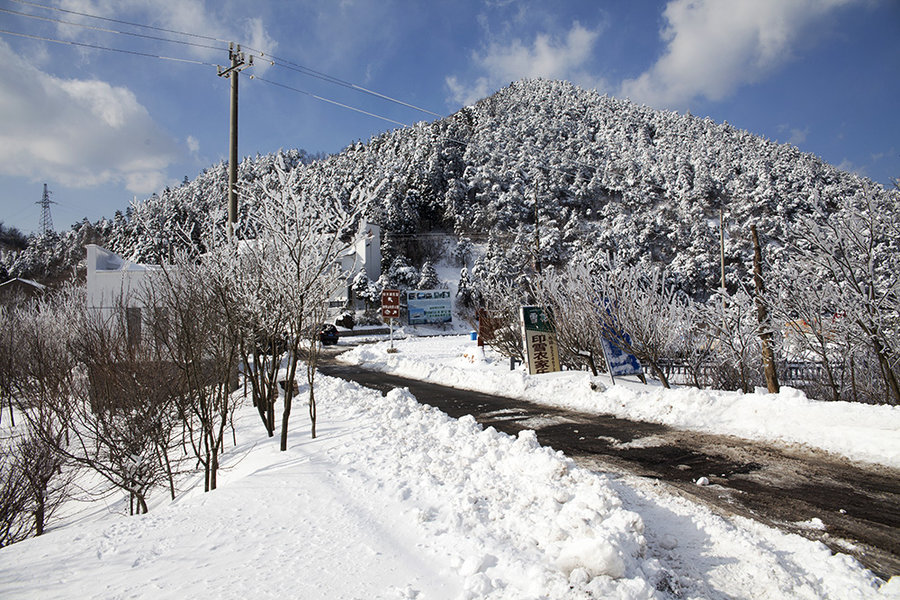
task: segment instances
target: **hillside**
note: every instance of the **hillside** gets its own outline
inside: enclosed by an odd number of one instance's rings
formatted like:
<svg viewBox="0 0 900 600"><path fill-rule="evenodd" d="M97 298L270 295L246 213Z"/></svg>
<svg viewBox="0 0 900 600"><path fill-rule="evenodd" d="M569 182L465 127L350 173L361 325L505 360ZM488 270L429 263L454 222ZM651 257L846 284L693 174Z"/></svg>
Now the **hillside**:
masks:
<svg viewBox="0 0 900 600"><path fill-rule="evenodd" d="M616 252L630 261L658 261L669 264L687 291L697 294L716 286L719 276L719 207L724 208L729 278L744 277L750 258L748 226L754 222L765 239L785 243L785 227L797 214L832 211L841 197L862 194L872 183L841 171L789 145L777 144L707 119L650 109L560 82L524 80L443 120L384 135L306 169L309 188L366 200L373 219L382 223L386 230L408 234L441 229L467 238L492 241L486 260L515 273L531 261L537 180L541 262L558 264L583 251L593 256Z"/></svg>
<svg viewBox="0 0 900 600"><path fill-rule="evenodd" d="M383 134L365 143L356 142L338 154L312 162L304 151L279 152L244 160L240 167L242 221L254 210L253 185L275 185L273 166L301 170L299 182L305 193L334 195L363 206L370 221L380 223L386 233L383 251L386 267L400 253L416 265L447 250L433 247L420 233L445 232L480 249L472 254L488 269L516 273L533 263L535 212L539 215L540 257L543 264L561 263L582 252L595 257L615 252L630 262L657 261L668 264L686 292L702 297L719 284L719 209L723 210L726 228L725 255L730 283L746 277L750 257L748 225L755 224L773 252L790 242L786 228L798 214L829 215L841 198L875 194L896 210L899 194L855 175L846 173L790 145L778 144L733 127L689 115L656 110L556 81L520 81L446 118ZM135 204L112 220L75 225L75 231L87 227L116 251L139 260L158 261L172 248L200 245L211 229L209 216L224 221L225 166L220 163L191 181Z"/></svg>

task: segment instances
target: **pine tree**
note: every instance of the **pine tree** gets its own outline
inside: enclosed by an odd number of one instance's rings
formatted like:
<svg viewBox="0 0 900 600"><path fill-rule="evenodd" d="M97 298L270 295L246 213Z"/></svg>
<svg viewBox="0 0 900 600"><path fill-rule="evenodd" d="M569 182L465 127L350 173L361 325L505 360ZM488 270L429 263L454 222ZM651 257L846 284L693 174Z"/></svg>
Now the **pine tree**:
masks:
<svg viewBox="0 0 900 600"><path fill-rule="evenodd" d="M421 275L416 288L422 290L429 289L436 289L442 286L441 282L436 270L430 261L426 261L423 265L421 271Z"/></svg>

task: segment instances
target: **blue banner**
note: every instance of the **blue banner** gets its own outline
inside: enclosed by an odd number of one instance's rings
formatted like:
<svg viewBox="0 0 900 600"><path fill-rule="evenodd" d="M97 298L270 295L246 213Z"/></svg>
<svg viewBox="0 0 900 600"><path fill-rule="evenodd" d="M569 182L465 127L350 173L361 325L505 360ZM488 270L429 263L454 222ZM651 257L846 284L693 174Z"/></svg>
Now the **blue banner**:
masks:
<svg viewBox="0 0 900 600"><path fill-rule="evenodd" d="M642 367L638 359L633 355L622 350L612 341L604 337L601 341L606 358L610 371L613 376L618 376L642 373ZM622 338L626 344L630 344L630 339L627 333L622 333Z"/></svg>

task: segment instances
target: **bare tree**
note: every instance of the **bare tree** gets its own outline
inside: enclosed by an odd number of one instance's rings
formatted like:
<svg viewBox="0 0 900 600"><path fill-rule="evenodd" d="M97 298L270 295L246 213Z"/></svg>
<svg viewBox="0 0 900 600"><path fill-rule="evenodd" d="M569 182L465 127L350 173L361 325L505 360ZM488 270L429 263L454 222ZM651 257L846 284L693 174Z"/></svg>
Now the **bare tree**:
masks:
<svg viewBox="0 0 900 600"><path fill-rule="evenodd" d="M674 358L682 362L687 371L690 378L690 384L699 389L712 383L708 375L711 367L711 362L714 358L717 344L717 340L707 331L702 322L704 308L701 304L694 302L688 302L687 309L690 315L689 324L682 331L683 335L678 344Z"/></svg>
<svg viewBox="0 0 900 600"><path fill-rule="evenodd" d="M545 269L541 284L542 301L553 308L553 320L561 355L561 362L570 366L587 364L594 376L598 375L598 362L601 370L605 370L601 342L604 331L604 321L598 315L596 308L592 303L596 300L591 282L594 277L588 264L581 261L561 270L551 267Z"/></svg>
<svg viewBox="0 0 900 600"><path fill-rule="evenodd" d="M834 401L842 399L843 378L841 374L848 368L852 349L846 334L845 319L839 317L840 293L835 282L819 279L793 265L788 265L783 268L773 289L779 290L769 301L773 316L785 326L785 351L787 356L796 360L811 360L821 365L825 379L824 388L828 391L824 396Z"/></svg>
<svg viewBox="0 0 900 600"><path fill-rule="evenodd" d="M611 260L605 269L597 274L593 287L595 291L593 306L605 328L604 336L624 351L634 355L643 364L648 366L664 387L670 387L667 376L661 366L663 359L674 354L686 330L690 328L691 313L688 309L688 299L668 280L662 266L621 266Z"/></svg>
<svg viewBox="0 0 900 600"><path fill-rule="evenodd" d="M18 457L14 451L14 445L2 448L0 455L0 547L5 547L28 537L33 529L33 523L28 517L27 511L28 501L28 494L27 481L20 467Z"/></svg>
<svg viewBox="0 0 900 600"><path fill-rule="evenodd" d="M520 307L532 303L534 297L530 283L523 277L516 278L487 273L476 268L473 274L473 286L477 291L481 306L478 315L488 323L482 323L480 329L485 336L484 343L502 355L521 362L525 360L520 319Z"/></svg>
<svg viewBox="0 0 900 600"><path fill-rule="evenodd" d="M30 431L18 440L14 452L18 467L24 480L27 493L25 509L33 518L33 527L34 535L39 536L43 534L47 523L59 507L69 496L68 490L75 471L71 469L65 469L67 461L54 447L47 443L42 436Z"/></svg>
<svg viewBox="0 0 900 600"><path fill-rule="evenodd" d="M84 372L73 383L73 401L70 408L75 443L62 450L70 459L98 473L113 486L128 493L132 512L147 512L147 496L152 489L168 484L170 495L174 498L174 473L171 455L174 444L174 430L179 422L176 399L170 387L175 373L170 363L160 360L158 350L150 337L142 336L138 340L127 322L131 314L124 300L109 316L86 310L80 312L71 346Z"/></svg>
<svg viewBox="0 0 900 600"><path fill-rule="evenodd" d="M204 469L204 488L206 492L216 488L220 454L224 451L224 433L240 400L233 392L237 385L237 366L239 359L239 332L236 328L239 301L232 288L229 273L233 248L222 247L205 254L201 263L185 254L176 255L173 265L163 268L142 292L142 304L152 308L147 320L150 336L171 373L166 391L175 401L178 412L184 422L192 451Z"/></svg>
<svg viewBox="0 0 900 600"><path fill-rule="evenodd" d="M15 427L15 417L13 409L13 390L12 381L15 375L15 358L17 351L17 343L15 339L16 321L14 311L0 304L0 423L2 423L4 400L6 404L11 426Z"/></svg>
<svg viewBox="0 0 900 600"><path fill-rule="evenodd" d="M117 489L129 494L132 511L147 512L146 496L149 490L167 480L171 483L172 475L167 455L172 426L176 420L173 405L161 392L169 375L150 362L143 346L129 337L127 329L127 307L124 303L110 315L87 310L82 292L72 289L45 300L23 315L18 327L21 358L15 385L19 410L27 421L33 441L21 448L35 465L48 465L43 471L29 474L28 480L37 504L36 515L47 514L50 480L63 464L90 469L108 484L91 491L98 496Z"/></svg>
<svg viewBox="0 0 900 600"><path fill-rule="evenodd" d="M65 307L72 298L70 293L20 307L9 315L8 339L17 352L8 358L6 384L10 400L14 398L19 412L24 418L25 424L8 444L6 450L11 461L7 466L19 475L15 478L5 475L6 484L18 480L25 494L23 509L30 517L30 526L20 533L41 535L54 511L66 497L67 483L72 471L65 468L67 460L58 450L66 442L71 424L68 419L68 401L69 385L73 363L67 349L67 323Z"/></svg>
<svg viewBox="0 0 900 600"><path fill-rule="evenodd" d="M277 294L271 292L274 282L270 276L279 259L272 245L252 240L240 245L236 258L235 267L231 272L233 287L239 299L236 315L236 329L240 331L240 353L245 382L249 382L253 404L257 409L269 437L275 436L275 406L279 396L279 376L288 348L288 332L292 317L288 306L280 302Z"/></svg>
<svg viewBox="0 0 900 600"><path fill-rule="evenodd" d="M864 189L858 196L843 198L841 207L826 218L821 215L810 215L800 219L794 230L801 240L791 249L797 262L818 278L835 284L840 291L841 311L856 328L859 343L869 346L878 363L886 401L895 404L900 403L900 377L897 372L900 348L896 333L900 303L898 280L900 276L900 237L897 224L892 221L893 207L885 204L897 200L893 197Z"/></svg>
<svg viewBox="0 0 900 600"><path fill-rule="evenodd" d="M603 355L602 340L606 339L648 366L664 387L669 387L668 378L662 366L663 359L673 356L690 327L691 313L688 299L666 280L664 270L658 266L624 266L611 259L601 266L583 261L575 262L560 270L549 270L542 280L542 291L553 310L560 345L573 357L580 356L588 358L592 371L596 373L595 361Z"/></svg>
<svg viewBox="0 0 900 600"><path fill-rule="evenodd" d="M759 326L754 301L750 294L741 288L733 295L721 289L709 299L706 304L696 306L699 326L715 343L714 357L717 362L717 369L712 384L719 389L739 389L748 394L760 380L760 349Z"/></svg>
<svg viewBox="0 0 900 600"><path fill-rule="evenodd" d="M258 269L258 276L242 277L241 282L254 284L251 289L244 288L244 297L257 296L256 307L277 307L278 317L267 319L258 314L252 321L262 330L263 339L285 339L284 393L281 434L281 449L286 450L290 416L293 399L299 390L296 381L298 365L304 356L309 360L315 360L315 337L324 317L324 308L349 275L338 266L339 256L354 243L360 207L331 196L310 196L301 190L298 169L287 172L276 166L277 185L261 181L256 191L262 198L254 223L258 238L245 246L244 252L255 255L247 260ZM267 403L266 410L271 416L275 398L261 384L259 399ZM315 437L314 376L309 376L312 433ZM260 376L258 370L250 376L261 383L270 384L269 373ZM266 363L255 363L250 368L260 369ZM309 345L309 350L304 352L304 339Z"/></svg>

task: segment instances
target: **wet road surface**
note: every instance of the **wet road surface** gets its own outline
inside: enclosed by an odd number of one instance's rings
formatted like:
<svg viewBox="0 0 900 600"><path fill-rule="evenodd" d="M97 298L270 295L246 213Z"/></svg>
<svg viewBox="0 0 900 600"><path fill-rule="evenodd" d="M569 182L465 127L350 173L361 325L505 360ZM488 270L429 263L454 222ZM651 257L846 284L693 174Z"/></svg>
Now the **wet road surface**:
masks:
<svg viewBox="0 0 900 600"><path fill-rule="evenodd" d="M857 463L819 451L754 442L738 438L685 431L656 424L554 408L520 400L446 387L367 370L323 356L319 369L324 374L348 379L385 393L395 388L408 388L420 402L439 408L453 418L471 414L479 423L513 435L524 429L534 430L541 444L561 451L584 467L599 471L627 473L667 482L681 493L700 500L721 513L741 515L824 543L836 551L849 553L882 578L900 574L900 470ZM817 517L825 526L818 530L801 524ZM703 487L694 483L703 476L711 483Z"/></svg>

